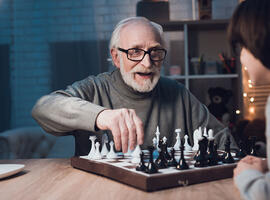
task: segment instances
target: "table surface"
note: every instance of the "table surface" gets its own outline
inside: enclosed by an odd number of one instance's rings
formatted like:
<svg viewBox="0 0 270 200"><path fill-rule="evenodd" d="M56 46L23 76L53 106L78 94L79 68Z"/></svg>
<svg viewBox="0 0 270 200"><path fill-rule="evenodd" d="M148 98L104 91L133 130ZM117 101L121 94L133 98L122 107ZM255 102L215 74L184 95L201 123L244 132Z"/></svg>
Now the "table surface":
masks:
<svg viewBox="0 0 270 200"><path fill-rule="evenodd" d="M157 200L162 199L171 200L203 199L212 200L227 199L232 200L241 199L238 191L234 186L232 178L198 184L183 187L179 187L152 192L145 192L110 179L83 171L73 168L70 164L70 159L24 159L22 160L0 160L0 164L25 164L25 169L21 172L8 178L0 179L0 199L28 199L26 200L37 199L73 199L77 200L82 199L115 199L119 200L126 199L141 199Z"/></svg>

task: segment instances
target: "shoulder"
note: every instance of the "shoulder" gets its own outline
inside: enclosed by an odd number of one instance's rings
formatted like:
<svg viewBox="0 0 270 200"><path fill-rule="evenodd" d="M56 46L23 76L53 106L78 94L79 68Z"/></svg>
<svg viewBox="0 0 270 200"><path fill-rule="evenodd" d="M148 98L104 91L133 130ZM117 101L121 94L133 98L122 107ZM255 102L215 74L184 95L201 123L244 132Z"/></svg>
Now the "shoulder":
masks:
<svg viewBox="0 0 270 200"><path fill-rule="evenodd" d="M184 93L188 92L188 91L183 84L179 82L176 80L163 76L161 76L159 84L160 86L161 91L173 92L176 93L174 92L180 93Z"/></svg>
<svg viewBox="0 0 270 200"><path fill-rule="evenodd" d="M72 85L74 87L101 87L105 85L107 85L111 78L111 76L113 72L105 72L97 75L90 75L84 79L79 81L74 82Z"/></svg>

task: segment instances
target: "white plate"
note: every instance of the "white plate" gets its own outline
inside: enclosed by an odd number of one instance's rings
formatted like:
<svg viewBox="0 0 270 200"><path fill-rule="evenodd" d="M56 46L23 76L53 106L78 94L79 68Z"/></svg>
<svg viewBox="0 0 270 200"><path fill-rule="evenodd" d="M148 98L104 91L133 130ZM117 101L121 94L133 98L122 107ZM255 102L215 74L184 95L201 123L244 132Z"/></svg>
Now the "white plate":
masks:
<svg viewBox="0 0 270 200"><path fill-rule="evenodd" d="M21 171L25 168L25 165L21 164L0 164L0 179L13 175Z"/></svg>

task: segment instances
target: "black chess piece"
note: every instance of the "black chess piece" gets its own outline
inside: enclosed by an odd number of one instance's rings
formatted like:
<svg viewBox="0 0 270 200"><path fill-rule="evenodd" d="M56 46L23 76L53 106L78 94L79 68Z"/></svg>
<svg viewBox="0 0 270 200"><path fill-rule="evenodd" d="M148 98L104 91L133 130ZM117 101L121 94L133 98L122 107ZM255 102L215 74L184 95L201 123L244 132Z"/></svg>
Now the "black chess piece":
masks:
<svg viewBox="0 0 270 200"><path fill-rule="evenodd" d="M210 140L209 142L208 149L209 149L208 156L208 164L209 166L213 166L218 164L219 158L217 151L217 145L214 144L214 140Z"/></svg>
<svg viewBox="0 0 270 200"><path fill-rule="evenodd" d="M204 136L203 135L203 139L202 139L198 142L199 144L199 149L195 157L195 161L196 161L194 165L196 167L204 167L208 166L207 150L208 144L208 139Z"/></svg>
<svg viewBox="0 0 270 200"><path fill-rule="evenodd" d="M173 147L170 153L171 153L171 158L168 162L168 166L171 166L176 167L177 165L177 161L175 159L175 151Z"/></svg>
<svg viewBox="0 0 270 200"><path fill-rule="evenodd" d="M168 147L167 140L164 144L163 142L165 152L164 153L166 160L168 161L172 159L169 153L168 152Z"/></svg>
<svg viewBox="0 0 270 200"><path fill-rule="evenodd" d="M223 158L222 162L225 163L233 163L235 162L234 159L231 154L230 149L230 142L231 144L230 139L230 138L228 135L227 138L225 145L225 153L223 154Z"/></svg>
<svg viewBox="0 0 270 200"><path fill-rule="evenodd" d="M160 140L159 144L159 148L162 150L159 152L159 155L157 159L155 161L156 166L160 169L163 169L168 167L168 163L166 158L165 155L166 148L167 148L165 144L164 145L162 140Z"/></svg>
<svg viewBox="0 0 270 200"><path fill-rule="evenodd" d="M137 171L145 171L146 170L146 166L144 162L144 154L145 153L141 152L140 157L140 162L136 168Z"/></svg>
<svg viewBox="0 0 270 200"><path fill-rule="evenodd" d="M184 147L185 149L184 145L181 145L180 150L181 154L179 162L176 167L176 169L181 170L189 169L188 163L187 165L185 158L184 157Z"/></svg>
<svg viewBox="0 0 270 200"><path fill-rule="evenodd" d="M242 141L240 141L238 147L239 145L239 149L237 153L236 152L236 157L240 159L246 156L247 154L245 149L244 148L244 142Z"/></svg>
<svg viewBox="0 0 270 200"><path fill-rule="evenodd" d="M152 146L148 146L148 148L150 156L148 165L145 171L145 172L150 174L157 173L158 173L158 169L154 162L153 161L153 155L154 147Z"/></svg>
<svg viewBox="0 0 270 200"><path fill-rule="evenodd" d="M251 143L250 154L250 155L255 156L257 156L256 147L255 146L257 137L255 136L250 136L249 139Z"/></svg>

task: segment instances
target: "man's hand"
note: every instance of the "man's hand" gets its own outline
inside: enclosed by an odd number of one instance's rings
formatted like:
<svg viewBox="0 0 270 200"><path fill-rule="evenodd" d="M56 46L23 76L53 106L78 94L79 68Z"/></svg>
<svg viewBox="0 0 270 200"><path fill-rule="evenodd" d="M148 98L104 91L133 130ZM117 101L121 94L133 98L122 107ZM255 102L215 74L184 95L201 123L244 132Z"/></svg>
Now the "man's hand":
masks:
<svg viewBox="0 0 270 200"><path fill-rule="evenodd" d="M242 172L246 170L251 169L257 170L263 173L266 171L267 171L267 163L266 159L262 159L257 157L251 156L246 156L246 157L242 159L242 160L238 162L237 166L234 170L234 178L240 174Z"/></svg>
<svg viewBox="0 0 270 200"><path fill-rule="evenodd" d="M134 149L135 145L138 144L140 145L143 144L144 137L143 124L140 118L136 115L135 110L131 109L120 109L112 110L108 109L101 112L98 116L96 120L96 126L101 130L110 130L112 133L114 140L116 150L120 150L122 146L122 150L125 154L126 153L128 149L128 144L130 148L130 150Z"/></svg>

